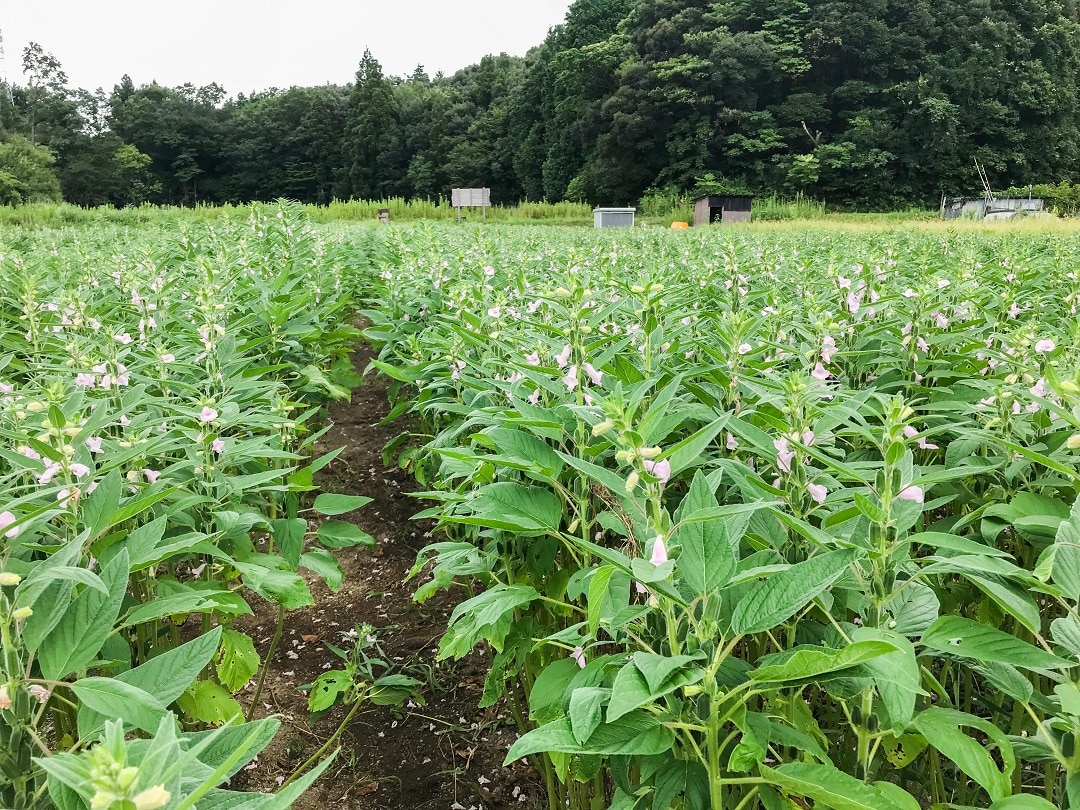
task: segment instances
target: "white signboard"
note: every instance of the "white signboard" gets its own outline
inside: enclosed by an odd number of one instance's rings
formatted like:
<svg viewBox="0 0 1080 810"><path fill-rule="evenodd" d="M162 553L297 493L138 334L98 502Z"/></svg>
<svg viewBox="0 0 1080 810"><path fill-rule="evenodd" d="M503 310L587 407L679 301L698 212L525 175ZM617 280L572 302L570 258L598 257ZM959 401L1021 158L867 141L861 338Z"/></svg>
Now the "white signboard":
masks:
<svg viewBox="0 0 1080 810"><path fill-rule="evenodd" d="M485 207L490 205L490 188L474 188L470 189L452 189L452 205L457 208L466 207Z"/></svg>

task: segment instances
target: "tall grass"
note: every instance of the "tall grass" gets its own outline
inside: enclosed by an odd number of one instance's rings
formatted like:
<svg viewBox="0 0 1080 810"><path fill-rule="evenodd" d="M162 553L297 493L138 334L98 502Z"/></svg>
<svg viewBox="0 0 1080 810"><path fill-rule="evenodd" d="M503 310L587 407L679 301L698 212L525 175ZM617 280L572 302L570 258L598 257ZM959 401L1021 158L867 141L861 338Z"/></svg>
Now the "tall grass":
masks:
<svg viewBox="0 0 1080 810"><path fill-rule="evenodd" d="M109 206L82 208L69 204L38 203L12 207L0 207L0 224L34 227L62 227L67 225L109 223L125 225L139 225L158 222L171 222L178 219L197 220L211 220L243 214L247 209L246 205L199 205L188 208L144 204L137 207L116 208ZM301 206L310 220L316 222L350 221L355 222L377 222L379 209L390 208L392 221L453 220L458 214L447 199L441 199L437 202L392 198L379 201L354 200L333 202L325 206L307 205ZM525 203L514 206L490 206L486 214L487 221L511 223L546 223L572 225L591 224L592 208L586 204L564 202L555 204L543 203ZM463 218L470 222L480 222L483 218L481 209L462 209Z"/></svg>

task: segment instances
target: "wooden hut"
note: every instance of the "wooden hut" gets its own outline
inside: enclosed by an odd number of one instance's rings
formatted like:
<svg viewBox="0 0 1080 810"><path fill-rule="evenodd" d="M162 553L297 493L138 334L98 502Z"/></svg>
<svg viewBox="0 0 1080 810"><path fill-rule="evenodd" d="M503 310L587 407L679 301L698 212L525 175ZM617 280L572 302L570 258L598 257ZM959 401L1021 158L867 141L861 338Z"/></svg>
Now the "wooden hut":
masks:
<svg viewBox="0 0 1080 810"><path fill-rule="evenodd" d="M749 221L751 217L752 203L753 197L749 195L709 195L698 198L695 202L694 213L694 225L698 226L719 223L726 224Z"/></svg>

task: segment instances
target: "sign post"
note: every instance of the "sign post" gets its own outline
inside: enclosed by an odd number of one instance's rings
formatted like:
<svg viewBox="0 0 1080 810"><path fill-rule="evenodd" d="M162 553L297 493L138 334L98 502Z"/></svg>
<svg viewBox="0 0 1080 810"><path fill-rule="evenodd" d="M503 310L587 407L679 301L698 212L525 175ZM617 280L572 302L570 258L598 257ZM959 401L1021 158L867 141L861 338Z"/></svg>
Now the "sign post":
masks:
<svg viewBox="0 0 1080 810"><path fill-rule="evenodd" d="M462 207L481 207L483 220L486 223L486 209L490 204L490 188L476 188L472 189L452 189L452 204L456 209L458 223L462 218Z"/></svg>

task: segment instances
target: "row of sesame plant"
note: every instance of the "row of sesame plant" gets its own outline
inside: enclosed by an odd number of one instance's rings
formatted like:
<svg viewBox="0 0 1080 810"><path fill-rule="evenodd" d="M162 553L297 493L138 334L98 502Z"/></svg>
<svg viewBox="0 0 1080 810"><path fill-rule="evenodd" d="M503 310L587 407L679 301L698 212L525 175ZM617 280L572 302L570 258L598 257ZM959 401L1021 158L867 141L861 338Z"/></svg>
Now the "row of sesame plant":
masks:
<svg viewBox="0 0 1080 810"><path fill-rule="evenodd" d="M793 808L912 810L921 807L1080 808L1080 686L1080 567L1077 451L1080 447L1080 284L1071 264L1075 238L1014 235L718 231L688 233L455 230L427 227L387 236L398 257L382 274L366 334L382 351L373 366L395 381L396 412L414 411L426 433L419 444L396 441L387 448L423 482L445 536L419 555L420 600L443 588L463 588L439 654L457 658L481 644L492 652L484 704L505 698L523 731L507 762L529 756L545 776L551 808Z"/></svg>
<svg viewBox="0 0 1080 810"><path fill-rule="evenodd" d="M325 404L356 382L347 354L359 333L349 322L364 249L323 239L288 204L253 209L248 218L213 225L131 232L106 228L66 231L0 231L0 729L0 806L82 808L287 807L315 774L296 781L276 797L230 793L218 787L271 740L276 720L252 721L285 611L313 603L302 571L315 572L334 590L343 582L334 549L373 541L348 522L314 518L348 513L369 499L322 493L307 507L315 473L335 455L312 458L314 443L325 430ZM235 625L257 598L277 606L277 634L262 660L252 639ZM246 723L235 695L253 683Z"/></svg>

